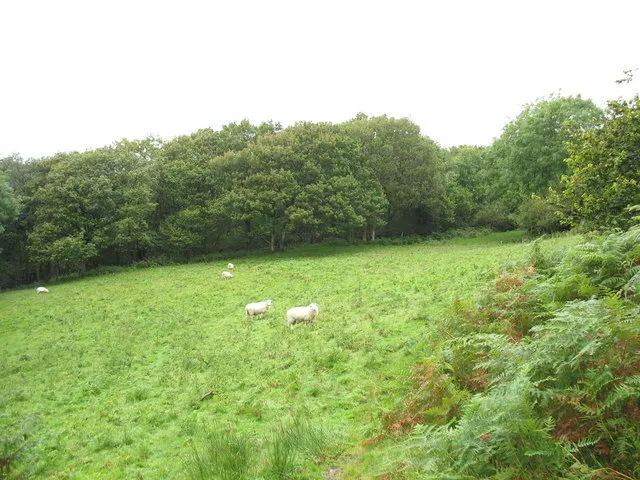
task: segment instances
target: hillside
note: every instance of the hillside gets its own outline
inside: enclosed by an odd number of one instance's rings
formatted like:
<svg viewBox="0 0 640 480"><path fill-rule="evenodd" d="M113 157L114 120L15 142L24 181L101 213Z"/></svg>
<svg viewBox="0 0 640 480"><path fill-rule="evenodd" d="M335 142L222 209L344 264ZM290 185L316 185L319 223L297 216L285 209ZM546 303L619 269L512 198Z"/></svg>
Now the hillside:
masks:
<svg viewBox="0 0 640 480"><path fill-rule="evenodd" d="M451 308L455 297L466 298L503 265L524 257L529 248L512 232L482 238L400 246L302 247L283 254L232 259L236 265L232 281L219 279L226 262L121 271L117 273L51 285L49 294L37 295L33 288L0 293L0 393L0 408L5 452L14 452L13 473L26 472L31 478L197 478L206 446L227 434L245 445L244 455L251 455L252 475L277 476L292 471L297 478L319 478L362 442L379 432L383 419L411 388L407 373L429 352L422 339L427 326ZM321 306L317 322L287 330L283 324L286 308L315 301ZM273 308L262 318L245 319L243 307L248 302L273 298ZM287 436L311 438L310 446L280 455ZM214 393L201 401L202 394Z"/></svg>

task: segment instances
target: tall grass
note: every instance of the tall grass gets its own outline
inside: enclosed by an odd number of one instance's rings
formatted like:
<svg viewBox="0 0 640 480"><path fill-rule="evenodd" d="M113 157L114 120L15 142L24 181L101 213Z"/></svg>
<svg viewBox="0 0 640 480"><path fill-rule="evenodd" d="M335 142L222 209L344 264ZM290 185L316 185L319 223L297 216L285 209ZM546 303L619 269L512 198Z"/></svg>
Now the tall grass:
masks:
<svg viewBox="0 0 640 480"><path fill-rule="evenodd" d="M301 463L305 460L311 460L317 462L322 460L329 442L324 430L320 427L312 425L309 421L297 416L291 423L279 425L272 433L268 447L267 462L267 471L269 476L278 479L297 478L301 476L299 471Z"/></svg>
<svg viewBox="0 0 640 480"><path fill-rule="evenodd" d="M203 447L193 446L193 451L187 462L188 479L197 480L208 480L212 479L227 480L242 480L250 477L254 454L254 446L248 438L231 429L219 429L211 433L203 443Z"/></svg>
<svg viewBox="0 0 640 480"><path fill-rule="evenodd" d="M310 474L304 467L305 461L317 464L322 463L328 453L336 444L335 438L331 438L325 429L300 416L296 416L278 424L261 439L249 437L231 428L215 430L204 439L194 444L192 453L185 461L187 476L190 480L202 480L215 479L226 480L262 477L278 479L305 478ZM315 478L312 472L310 478Z"/></svg>

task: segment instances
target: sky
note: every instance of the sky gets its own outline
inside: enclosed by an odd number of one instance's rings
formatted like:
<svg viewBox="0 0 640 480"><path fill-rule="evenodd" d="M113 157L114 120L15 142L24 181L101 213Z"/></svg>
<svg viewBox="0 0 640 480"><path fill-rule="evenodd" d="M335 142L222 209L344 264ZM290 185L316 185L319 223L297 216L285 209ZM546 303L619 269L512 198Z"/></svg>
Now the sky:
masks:
<svg viewBox="0 0 640 480"><path fill-rule="evenodd" d="M141 139L151 135L167 140L205 128L220 129L223 125L247 119L253 124L274 120L287 126L299 121L341 123L360 113L409 119L421 127L421 132L443 146L490 144L526 105L552 95L580 95L604 107L608 99L631 98L640 88L640 70L631 84L619 85L614 80L624 77L623 71L640 67L640 39L637 32L640 4L639 0L508 0L421 0L257 1L151 0L5 0L0 3L0 159L15 153L25 159L102 147L123 139Z"/></svg>

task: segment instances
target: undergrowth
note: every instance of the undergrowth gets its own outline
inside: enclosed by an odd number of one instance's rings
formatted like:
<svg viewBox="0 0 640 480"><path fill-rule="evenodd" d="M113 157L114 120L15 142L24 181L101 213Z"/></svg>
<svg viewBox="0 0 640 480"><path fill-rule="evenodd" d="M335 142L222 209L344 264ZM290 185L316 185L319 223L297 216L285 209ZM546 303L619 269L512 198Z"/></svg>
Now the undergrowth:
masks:
<svg viewBox="0 0 640 480"><path fill-rule="evenodd" d="M395 439L396 460L387 464L380 478L497 479L640 479L640 225L625 232L592 238L568 250L545 251L534 241L528 262L509 267L470 301L455 300L453 314L435 324L427 337L432 353L414 368L412 393L385 416L382 432L364 444L378 443L385 438Z"/></svg>

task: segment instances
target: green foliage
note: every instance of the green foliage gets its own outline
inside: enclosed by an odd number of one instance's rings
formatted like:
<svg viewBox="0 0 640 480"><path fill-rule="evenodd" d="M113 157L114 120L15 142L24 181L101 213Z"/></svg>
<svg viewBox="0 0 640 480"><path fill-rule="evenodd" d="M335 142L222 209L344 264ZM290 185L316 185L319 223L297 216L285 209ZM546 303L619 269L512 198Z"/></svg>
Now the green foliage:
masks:
<svg viewBox="0 0 640 480"><path fill-rule="evenodd" d="M0 236L0 287L4 287L26 283L32 281L33 272L29 262L29 255L27 249L29 233L32 229L34 220L33 215L34 206L31 200L35 191L44 184L47 172L50 168L50 160L30 161L25 162L19 157L8 157L0 160L0 176L6 176L15 196L20 202L20 212L13 220L9 220L2 226L6 228Z"/></svg>
<svg viewBox="0 0 640 480"><path fill-rule="evenodd" d="M97 254L97 249L95 245L90 243L85 242L81 235L69 236L56 240L49 246L48 251L51 261L56 264L68 268L73 268L84 264L91 258Z"/></svg>
<svg viewBox="0 0 640 480"><path fill-rule="evenodd" d="M560 231L566 228L562 224L559 210L540 197L536 196L532 196L521 204L518 216L518 222L519 228L523 229L535 235L538 235Z"/></svg>
<svg viewBox="0 0 640 480"><path fill-rule="evenodd" d="M419 134L419 127L407 119L396 119L385 116L368 118L361 115L343 125L347 132L357 140L366 164L380 184L389 205L386 231L392 235L428 234L442 229L448 215L445 187L444 154L432 140Z"/></svg>
<svg viewBox="0 0 640 480"><path fill-rule="evenodd" d="M637 394L636 356L640 344L637 339L640 332L636 309L629 310L623 301L593 300L570 303L549 322L534 329L535 340L530 344L530 359L526 364L532 378L538 382L538 403L552 412L557 419L556 435L578 444L576 451L586 463L594 466L605 465L634 476L638 474L637 466L640 453ZM579 440L594 439L591 448L580 447Z"/></svg>
<svg viewBox="0 0 640 480"><path fill-rule="evenodd" d="M299 417L277 425L261 442L250 438L231 428L215 430L207 436L200 447L194 446L192 454L186 462L188 478L202 480L209 479L232 480L250 478L262 475L268 478L284 479L289 478L301 478L300 469L305 460L322 461L329 443L326 432Z"/></svg>
<svg viewBox="0 0 640 480"><path fill-rule="evenodd" d="M206 211L198 207L187 207L165 218L159 229L159 236L165 240L164 242L168 249L175 252L187 252L195 250L204 242L205 236L204 226L208 224Z"/></svg>
<svg viewBox="0 0 640 480"><path fill-rule="evenodd" d="M4 230L4 223L14 219L18 213L18 202L13 191L6 178L2 175L0 175L0 235Z"/></svg>
<svg viewBox="0 0 640 480"><path fill-rule="evenodd" d="M86 261L100 253L104 255L119 255L137 259L142 249L149 247L150 239L148 228L151 214L155 206L152 200L152 189L148 169L149 163L131 143L124 142L116 146L79 154L60 154L55 157L45 183L33 194L34 216L35 220L33 228L29 234L29 250L34 263L68 269L83 269Z"/></svg>
<svg viewBox="0 0 640 480"><path fill-rule="evenodd" d="M578 131L600 124L604 113L591 101L576 97L554 97L526 106L516 119L505 126L503 133L493 146L499 160L501 179L501 185L504 190L503 197L511 208L517 208L520 197L527 197L533 194L544 195L549 188L557 185L562 175L569 173L565 160L568 156L566 144Z"/></svg>
<svg viewBox="0 0 640 480"><path fill-rule="evenodd" d="M183 261L221 252L258 249L284 250L287 245L339 240L351 243L419 236L445 237L449 231L474 226L502 231L521 226L535 235L559 230L555 208L561 208L567 222L627 227L633 214L627 210L638 190L635 165L637 102L613 102L603 128L590 128L603 122L602 112L589 101L579 97L552 97L527 106L490 147L461 146L446 151L420 132L419 127L408 119L360 115L342 124L300 122L285 129L273 121L256 126L244 121L223 126L219 131L207 128L167 141L152 137L134 141L124 140L94 151L65 153L25 162L17 156L0 159L0 190L0 250L0 287L46 280L63 273L110 265L128 265L157 256ZM578 174L567 181L563 202L558 189L548 205L541 199L563 174L569 175ZM611 211L617 220L607 221L604 209ZM565 164L570 140L573 160ZM20 215L16 215L15 198L20 200Z"/></svg>
<svg viewBox="0 0 640 480"><path fill-rule="evenodd" d="M467 190L472 196L472 200L476 209L499 197L494 191L497 187L495 182L498 175L498 169L495 154L490 147L481 147L463 146L452 149L453 159L449 168L455 173L457 181L461 187Z"/></svg>
<svg viewBox="0 0 640 480"><path fill-rule="evenodd" d="M417 446L421 451L421 461L424 474L423 478L526 478L537 479L558 478L568 456L568 450L553 440L551 433L554 424L548 419L540 418L535 411L527 395L532 386L526 377L519 376L506 383L502 383L483 395L474 396L464 407L462 418L452 427L429 427L418 429L416 433L418 439Z"/></svg>
<svg viewBox="0 0 640 480"><path fill-rule="evenodd" d="M438 394L442 407L453 398L459 398L460 416L447 425L425 416L434 406L413 413L428 421L424 427L416 428L412 442L413 459L421 468L421 478L575 478L593 478L601 470L613 472L624 478L637 478L640 453L638 354L640 347L640 327L637 292L638 226L628 231L594 239L558 253L543 252L539 241L532 247L532 257L539 268L517 266L504 273L478 296L472 309L460 300L456 305L456 317L439 322L430 335L439 340L430 360L434 375L420 393L424 398ZM475 395L467 399L458 393L440 396L442 382L452 382L460 389Z"/></svg>
<svg viewBox="0 0 640 480"><path fill-rule="evenodd" d="M567 162L573 172L563 179L563 195L570 209L567 220L571 225L581 225L585 228L628 228L633 222L633 211L628 208L640 204L640 97L636 96L629 101L611 101L604 122L597 128L588 129L577 133L568 146L570 155Z"/></svg>
<svg viewBox="0 0 640 480"><path fill-rule="evenodd" d="M480 208L475 215L473 222L475 226L490 228L495 231L506 231L514 229L516 225L516 220L504 203L500 201L489 203Z"/></svg>
<svg viewBox="0 0 640 480"><path fill-rule="evenodd" d="M562 176L570 172L565 160L569 155L566 142L576 137L576 132L600 124L604 113L589 100L578 97L552 97L526 106L516 119L505 126L502 135L489 147L456 147L451 150L452 160L447 166L451 179L447 186L450 197L455 198L456 216L474 224L502 231L514 228L516 223L535 234L552 232L562 229L552 207L532 196L543 197L547 195L549 188L557 187Z"/></svg>
<svg viewBox="0 0 640 480"><path fill-rule="evenodd" d="M625 232L606 236L578 246L571 252L567 253L555 268L556 274L548 280L550 292L557 298L561 300L567 300L577 298L585 299L597 293L612 293L637 302L639 298L640 269L638 263L640 256L640 226L634 226Z"/></svg>
<svg viewBox="0 0 640 480"><path fill-rule="evenodd" d="M18 159L4 159L1 165L17 194L24 200L24 220L19 225L13 214L8 224L12 234L0 239L16 252L10 262L34 280L102 265L127 265L152 256L171 256L182 261L223 250L267 248L281 251L289 244L335 239L373 241L380 236L431 234L465 224L472 214L471 194L445 171L446 155L434 142L421 135L418 127L407 119L361 116L342 124L300 122L284 130L274 122L255 126L246 121L225 126L219 131L205 129L165 142L152 137L138 141L123 140L111 146L81 153L63 153L33 162L28 168Z"/></svg>
<svg viewBox="0 0 640 480"><path fill-rule="evenodd" d="M267 466L266 471L267 478L281 479L298 478L302 477L299 473L303 458L321 460L328 441L322 429L313 426L309 422L297 417L292 422L281 424L272 431L267 449L266 462Z"/></svg>

